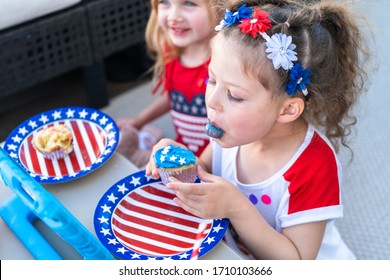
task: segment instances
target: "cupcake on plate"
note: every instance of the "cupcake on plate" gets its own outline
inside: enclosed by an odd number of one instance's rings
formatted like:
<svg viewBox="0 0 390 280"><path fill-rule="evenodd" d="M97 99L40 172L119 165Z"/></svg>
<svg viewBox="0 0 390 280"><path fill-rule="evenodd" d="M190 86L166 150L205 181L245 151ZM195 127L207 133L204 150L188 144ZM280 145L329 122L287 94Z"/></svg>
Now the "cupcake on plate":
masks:
<svg viewBox="0 0 390 280"><path fill-rule="evenodd" d="M170 145L160 149L155 152L154 157L154 161L158 168L159 173L162 181L165 185L170 182L169 177L173 177L177 179L182 182L191 183L195 182L196 178L196 158L193 152L179 146Z"/></svg>
<svg viewBox="0 0 390 280"><path fill-rule="evenodd" d="M33 136L32 143L33 147L43 155L43 157L54 160L55 159L60 159L64 158L73 151L73 136L70 130L66 125L62 124L58 124L40 130Z"/></svg>

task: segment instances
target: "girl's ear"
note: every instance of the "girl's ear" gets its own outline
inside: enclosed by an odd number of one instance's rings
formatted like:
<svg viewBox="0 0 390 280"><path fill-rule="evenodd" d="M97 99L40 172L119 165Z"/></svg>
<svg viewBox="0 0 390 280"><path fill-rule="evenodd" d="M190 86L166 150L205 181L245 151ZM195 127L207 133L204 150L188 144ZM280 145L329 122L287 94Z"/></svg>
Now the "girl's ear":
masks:
<svg viewBox="0 0 390 280"><path fill-rule="evenodd" d="M303 99L298 97L290 97L292 98L287 98L283 103L278 117L278 121L284 123L286 123L294 121L299 118L300 115L302 114L305 107L305 104Z"/></svg>

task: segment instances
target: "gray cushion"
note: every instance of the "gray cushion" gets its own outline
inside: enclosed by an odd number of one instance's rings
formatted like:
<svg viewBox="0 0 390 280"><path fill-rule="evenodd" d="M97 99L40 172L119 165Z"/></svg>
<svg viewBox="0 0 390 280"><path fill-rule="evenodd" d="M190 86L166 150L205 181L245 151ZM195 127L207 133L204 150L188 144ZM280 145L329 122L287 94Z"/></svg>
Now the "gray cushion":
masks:
<svg viewBox="0 0 390 280"><path fill-rule="evenodd" d="M72 6L76 4L81 2L83 0L35 0L31 1L19 0L0 0L0 30L20 24L40 17Z"/></svg>

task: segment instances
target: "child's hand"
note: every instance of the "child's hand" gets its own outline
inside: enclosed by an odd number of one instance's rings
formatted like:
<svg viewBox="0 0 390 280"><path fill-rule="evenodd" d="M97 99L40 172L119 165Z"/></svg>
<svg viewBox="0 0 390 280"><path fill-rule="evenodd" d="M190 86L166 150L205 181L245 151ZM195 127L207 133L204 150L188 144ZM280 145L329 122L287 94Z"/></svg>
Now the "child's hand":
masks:
<svg viewBox="0 0 390 280"><path fill-rule="evenodd" d="M170 145L171 144L175 146L180 146L186 148L186 147L182 145L171 139L166 138L162 138L157 144L153 146L151 154L148 162L145 167L146 173L145 171L146 176L151 176L155 179L158 179L160 176L158 172L157 167L155 164L154 160L154 156L155 152L159 149Z"/></svg>
<svg viewBox="0 0 390 280"><path fill-rule="evenodd" d="M140 128L135 118L117 118L119 119L115 119L115 121L120 131L123 128L127 126L130 126L136 128L138 131Z"/></svg>
<svg viewBox="0 0 390 280"><path fill-rule="evenodd" d="M176 198L173 200L181 207L192 214L202 218L208 219L229 218L240 211L240 206L243 200L248 201L235 186L226 180L218 176L216 176L206 172L198 165L198 177L201 179L202 183L183 183L173 178L171 182L167 184L167 188L174 191Z"/></svg>

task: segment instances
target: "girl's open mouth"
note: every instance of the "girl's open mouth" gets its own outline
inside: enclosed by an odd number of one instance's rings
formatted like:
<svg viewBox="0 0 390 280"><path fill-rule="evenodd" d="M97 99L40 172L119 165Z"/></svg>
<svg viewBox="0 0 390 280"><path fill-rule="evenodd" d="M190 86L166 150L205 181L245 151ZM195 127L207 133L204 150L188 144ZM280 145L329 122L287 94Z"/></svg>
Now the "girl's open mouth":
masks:
<svg viewBox="0 0 390 280"><path fill-rule="evenodd" d="M221 139L224 134L224 130L216 126L210 122L210 120L209 119L206 125L205 130L205 131L207 135L213 138L217 139Z"/></svg>
<svg viewBox="0 0 390 280"><path fill-rule="evenodd" d="M186 33L189 29L187 28L173 27L174 26L170 27L170 29L173 35L174 34L176 36L180 36L184 34L186 34Z"/></svg>

